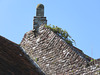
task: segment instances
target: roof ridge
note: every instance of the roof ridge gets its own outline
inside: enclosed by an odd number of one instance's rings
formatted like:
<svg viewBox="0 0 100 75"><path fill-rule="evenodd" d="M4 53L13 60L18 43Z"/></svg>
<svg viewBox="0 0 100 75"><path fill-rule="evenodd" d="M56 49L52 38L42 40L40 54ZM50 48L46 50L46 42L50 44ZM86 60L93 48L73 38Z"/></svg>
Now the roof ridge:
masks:
<svg viewBox="0 0 100 75"><path fill-rule="evenodd" d="M20 45L16 43L0 35L0 39L5 40L16 45Z"/></svg>
<svg viewBox="0 0 100 75"><path fill-rule="evenodd" d="M45 29L48 29L54 33L56 36L58 36L60 39L62 39L64 43L66 43L72 50L75 51L75 53L77 53L79 56L82 56L87 62L90 62L91 59L94 59L88 56L88 55L84 54L84 52L78 48L72 45L69 45L66 41L61 38L59 35L56 34L55 32L53 32L54 31L48 28L45 27L45 25L42 24L41 26L39 27L41 30L45 28ZM88 58L85 57L85 55L88 56ZM41 29L41 27L43 28ZM81 54L83 54L81 55ZM76 52L77 51L77 52Z"/></svg>

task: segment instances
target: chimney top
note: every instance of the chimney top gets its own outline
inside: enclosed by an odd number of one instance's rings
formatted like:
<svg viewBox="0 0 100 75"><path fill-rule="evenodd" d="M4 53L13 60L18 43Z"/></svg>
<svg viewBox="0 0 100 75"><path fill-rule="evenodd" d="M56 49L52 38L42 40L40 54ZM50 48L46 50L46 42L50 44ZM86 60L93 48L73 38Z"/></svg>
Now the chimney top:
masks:
<svg viewBox="0 0 100 75"><path fill-rule="evenodd" d="M38 4L37 7L37 9L44 9L44 5L42 4Z"/></svg>

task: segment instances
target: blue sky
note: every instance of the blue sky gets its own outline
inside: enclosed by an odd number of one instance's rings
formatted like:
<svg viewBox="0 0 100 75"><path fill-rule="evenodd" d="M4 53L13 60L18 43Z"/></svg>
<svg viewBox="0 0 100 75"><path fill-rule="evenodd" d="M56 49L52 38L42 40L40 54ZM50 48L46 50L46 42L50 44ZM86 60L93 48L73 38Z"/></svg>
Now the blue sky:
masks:
<svg viewBox="0 0 100 75"><path fill-rule="evenodd" d="M36 8L37 4L41 4L40 3L44 4L45 8L45 16L46 16L48 21L48 25L51 24L51 25L55 25L62 28L63 29L67 30L68 32L76 42L76 47L77 47L83 51L86 54L96 59L99 58L100 58L100 22L100 0L0 0L0 35L1 35L14 42L19 44L21 41L26 31L27 32L31 30L32 30L33 24L33 17L35 16L36 12Z"/></svg>

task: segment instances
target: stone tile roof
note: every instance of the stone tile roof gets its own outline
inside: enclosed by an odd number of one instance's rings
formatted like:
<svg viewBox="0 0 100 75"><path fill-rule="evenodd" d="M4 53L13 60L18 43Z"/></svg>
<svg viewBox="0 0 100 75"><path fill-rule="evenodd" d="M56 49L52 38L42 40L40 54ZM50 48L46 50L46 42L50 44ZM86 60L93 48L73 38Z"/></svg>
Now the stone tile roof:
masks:
<svg viewBox="0 0 100 75"><path fill-rule="evenodd" d="M13 42L12 42L1 36L0 37L0 75L44 75L44 74L34 62L34 61L31 60L19 45Z"/></svg>
<svg viewBox="0 0 100 75"><path fill-rule="evenodd" d="M83 51L78 48L74 46L71 47L76 50L79 54L83 55L83 57L87 59L89 61L93 60L93 58L85 54L84 53Z"/></svg>
<svg viewBox="0 0 100 75"><path fill-rule="evenodd" d="M91 64L89 63L93 63L89 61L94 58L92 58L86 55L79 49L73 46L68 45L68 44L57 35L49 29L45 28L42 24L39 28L39 32L37 36L35 36L34 31L30 31L25 34L23 39L20 45L24 48L26 52L33 60L37 62L37 63L40 67L45 73L47 75L92 75L90 74L95 75L95 74L98 75L98 71L100 71L100 67L99 64L95 65L96 64Z"/></svg>

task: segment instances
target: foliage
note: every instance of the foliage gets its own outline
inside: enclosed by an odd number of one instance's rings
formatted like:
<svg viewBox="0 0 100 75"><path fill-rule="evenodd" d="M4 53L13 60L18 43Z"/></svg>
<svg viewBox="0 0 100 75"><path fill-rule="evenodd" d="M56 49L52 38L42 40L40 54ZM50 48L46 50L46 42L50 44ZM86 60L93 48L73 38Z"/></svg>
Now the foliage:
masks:
<svg viewBox="0 0 100 75"><path fill-rule="evenodd" d="M89 56L85 55L86 58L89 58Z"/></svg>
<svg viewBox="0 0 100 75"><path fill-rule="evenodd" d="M73 70L72 71L73 73Z"/></svg>
<svg viewBox="0 0 100 75"><path fill-rule="evenodd" d="M38 58L36 58L35 60L37 63L38 59Z"/></svg>
<svg viewBox="0 0 100 75"><path fill-rule="evenodd" d="M94 62L95 60L96 59L91 59L90 62Z"/></svg>
<svg viewBox="0 0 100 75"><path fill-rule="evenodd" d="M75 42L68 33L67 31L60 28L54 25L53 26L49 25L45 25L45 27L50 29L51 30L59 36L67 43L70 45L73 45L73 42L75 45Z"/></svg>
<svg viewBox="0 0 100 75"><path fill-rule="evenodd" d="M90 61L93 62L93 60Z"/></svg>

